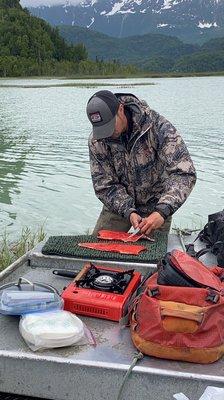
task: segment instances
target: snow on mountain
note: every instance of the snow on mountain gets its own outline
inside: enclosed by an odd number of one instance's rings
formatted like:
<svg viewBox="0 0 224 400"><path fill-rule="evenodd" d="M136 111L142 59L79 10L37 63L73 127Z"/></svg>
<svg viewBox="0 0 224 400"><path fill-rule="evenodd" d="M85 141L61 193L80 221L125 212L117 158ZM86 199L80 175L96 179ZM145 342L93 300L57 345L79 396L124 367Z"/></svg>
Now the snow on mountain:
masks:
<svg viewBox="0 0 224 400"><path fill-rule="evenodd" d="M42 18L54 25L77 25L108 34L108 35L120 37L150 33L163 33L169 35L175 35L181 38L189 41L191 37L204 36L206 31L214 36L224 34L224 0L66 0L21 0L21 5L28 7L33 14Z"/></svg>

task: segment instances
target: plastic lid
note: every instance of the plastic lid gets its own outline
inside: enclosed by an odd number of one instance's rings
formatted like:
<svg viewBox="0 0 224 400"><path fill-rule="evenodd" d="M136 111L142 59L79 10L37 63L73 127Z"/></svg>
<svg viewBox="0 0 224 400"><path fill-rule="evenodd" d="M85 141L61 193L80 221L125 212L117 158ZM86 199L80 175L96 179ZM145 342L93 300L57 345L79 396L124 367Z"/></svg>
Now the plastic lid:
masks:
<svg viewBox="0 0 224 400"><path fill-rule="evenodd" d="M34 312L62 309L63 307L63 301L57 293L46 291L24 291L15 290L16 288L10 287L0 291L0 313L7 315L21 315Z"/></svg>

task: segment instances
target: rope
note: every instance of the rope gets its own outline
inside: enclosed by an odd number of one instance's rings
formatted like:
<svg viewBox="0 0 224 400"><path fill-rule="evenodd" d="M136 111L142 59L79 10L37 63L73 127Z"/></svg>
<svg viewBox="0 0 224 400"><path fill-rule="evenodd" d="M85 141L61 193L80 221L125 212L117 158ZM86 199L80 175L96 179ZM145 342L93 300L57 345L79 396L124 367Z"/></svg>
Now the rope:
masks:
<svg viewBox="0 0 224 400"><path fill-rule="evenodd" d="M125 385L133 369L139 360L140 360L145 356L140 352L135 355L129 368L124 377L123 381L119 390L119 392L116 400L121 400L121 396Z"/></svg>
<svg viewBox="0 0 224 400"><path fill-rule="evenodd" d="M182 247L185 252L186 252L186 248L183 238L182 232L179 228L177 231L180 242Z"/></svg>

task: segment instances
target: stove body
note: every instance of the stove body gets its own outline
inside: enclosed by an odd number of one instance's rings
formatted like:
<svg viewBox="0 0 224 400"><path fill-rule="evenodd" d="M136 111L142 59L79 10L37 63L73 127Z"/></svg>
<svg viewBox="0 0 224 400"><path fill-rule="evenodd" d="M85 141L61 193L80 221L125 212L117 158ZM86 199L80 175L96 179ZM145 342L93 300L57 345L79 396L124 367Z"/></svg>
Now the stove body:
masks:
<svg viewBox="0 0 224 400"><path fill-rule="evenodd" d="M141 273L131 270L127 271L109 268L104 266L96 266L92 264L86 264L74 281L63 291L62 296L64 303L64 309L73 313L88 316L118 321L126 314L130 297L135 292L141 281Z"/></svg>

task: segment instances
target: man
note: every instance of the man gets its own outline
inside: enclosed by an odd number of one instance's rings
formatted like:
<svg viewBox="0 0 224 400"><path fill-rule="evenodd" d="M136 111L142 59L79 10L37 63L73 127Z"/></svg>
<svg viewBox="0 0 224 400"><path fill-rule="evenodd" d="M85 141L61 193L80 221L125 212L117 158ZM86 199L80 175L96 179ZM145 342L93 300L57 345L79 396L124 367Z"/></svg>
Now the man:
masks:
<svg viewBox="0 0 224 400"><path fill-rule="evenodd" d="M196 173L185 143L173 125L158 113L150 109L146 102L139 99L132 94L115 94L105 89L94 94L87 103L87 115L92 125L92 133L89 139L90 165L93 184L96 195L104 205L94 230L92 234L96 235L100 229L123 231L128 231L131 226L146 235L157 229L169 231L173 213L183 204L190 193L196 181Z"/></svg>

